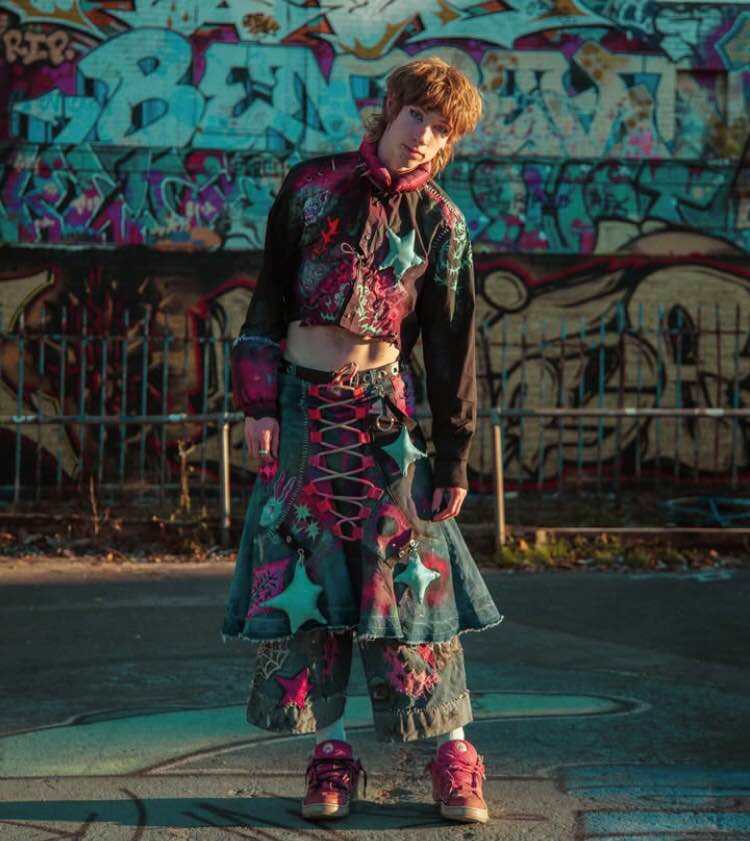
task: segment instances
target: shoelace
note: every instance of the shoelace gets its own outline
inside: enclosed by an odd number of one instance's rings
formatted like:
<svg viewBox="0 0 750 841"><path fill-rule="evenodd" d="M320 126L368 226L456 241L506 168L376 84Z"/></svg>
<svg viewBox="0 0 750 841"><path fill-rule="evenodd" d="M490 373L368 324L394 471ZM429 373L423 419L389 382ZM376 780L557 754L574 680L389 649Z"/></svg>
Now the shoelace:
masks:
<svg viewBox="0 0 750 841"><path fill-rule="evenodd" d="M344 758L315 758L310 761L306 775L306 781L320 787L326 786L332 789L342 790L347 795L354 785L355 773L361 773L364 781L363 792L366 796L367 784L367 774L361 764L360 760L356 760Z"/></svg>
<svg viewBox="0 0 750 841"><path fill-rule="evenodd" d="M472 794L479 796L478 791L479 779L485 779L485 767L480 756L474 766L458 761L441 765L441 798L447 799L453 791L459 793L466 783L465 779L459 784L456 778L458 774L471 774L471 781L470 786ZM434 759L426 765L426 770L430 770L438 765Z"/></svg>

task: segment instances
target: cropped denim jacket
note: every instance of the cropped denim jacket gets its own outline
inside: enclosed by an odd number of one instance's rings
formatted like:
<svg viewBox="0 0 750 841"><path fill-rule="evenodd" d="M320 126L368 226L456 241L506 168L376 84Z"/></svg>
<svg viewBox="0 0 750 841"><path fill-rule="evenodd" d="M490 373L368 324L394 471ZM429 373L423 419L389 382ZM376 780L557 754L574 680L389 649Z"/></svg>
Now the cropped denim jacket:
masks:
<svg viewBox="0 0 750 841"><path fill-rule="evenodd" d="M475 321L475 292L471 244L462 212L431 178L429 164L393 177L377 156L375 145L365 139L357 151L321 156L304 161L290 168L269 213L262 266L244 323L232 346L232 375L235 406L249 417L277 416L277 373L289 322L299 320L302 325L338 325L358 335L395 344L406 362L421 334L435 455L435 485L467 487L467 457L476 422Z"/></svg>

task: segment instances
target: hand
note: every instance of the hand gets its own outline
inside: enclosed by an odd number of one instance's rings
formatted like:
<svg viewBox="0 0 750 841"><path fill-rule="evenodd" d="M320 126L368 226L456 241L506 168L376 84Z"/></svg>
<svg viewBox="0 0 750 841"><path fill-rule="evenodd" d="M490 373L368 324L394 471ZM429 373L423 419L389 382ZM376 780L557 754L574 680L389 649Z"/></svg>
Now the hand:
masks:
<svg viewBox="0 0 750 841"><path fill-rule="evenodd" d="M279 424L277 418L267 417L257 419L245 417L245 436L250 454L253 460L267 462L278 457ZM269 450L268 454L260 454L260 449Z"/></svg>
<svg viewBox="0 0 750 841"><path fill-rule="evenodd" d="M445 520L456 516L460 510L467 493L466 489L459 487L452 486L450 487L436 487L433 494L432 505L433 514L432 521L438 521ZM446 502L441 511L440 507L445 494Z"/></svg>

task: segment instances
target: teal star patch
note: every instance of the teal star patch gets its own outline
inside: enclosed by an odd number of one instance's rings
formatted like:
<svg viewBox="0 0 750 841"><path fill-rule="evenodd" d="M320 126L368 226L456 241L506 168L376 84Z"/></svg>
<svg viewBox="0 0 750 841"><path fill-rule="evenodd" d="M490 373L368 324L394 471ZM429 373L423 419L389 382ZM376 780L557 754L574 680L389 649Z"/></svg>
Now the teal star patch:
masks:
<svg viewBox="0 0 750 841"><path fill-rule="evenodd" d="M313 521L308 524L307 528L307 532L310 538L315 538L320 533L320 529L318 525Z"/></svg>
<svg viewBox="0 0 750 841"><path fill-rule="evenodd" d="M314 620L322 624L326 624L326 620L317 607L317 601L323 588L312 582L308 576L301 557L297 562L292 580L286 589L281 593L262 603L263 606L282 610L287 614L292 634L296 633L297 629L308 620Z"/></svg>
<svg viewBox="0 0 750 841"><path fill-rule="evenodd" d="M400 471L403 476L407 475L408 466L413 462L427 455L412 444L411 439L405 425L403 425L398 437L394 441L387 445L381 447L386 452L397 462Z"/></svg>
<svg viewBox="0 0 750 841"><path fill-rule="evenodd" d="M404 273L413 267L420 265L423 261L414 251L416 232L414 228L402 239L388 227L386 228L389 244L389 251L384 261L378 268L384 269L393 266L396 279L399 283Z"/></svg>
<svg viewBox="0 0 750 841"><path fill-rule="evenodd" d="M427 588L432 581L440 577L440 573L436 571L428 569L422 562L417 551L414 548L409 555L409 561L407 566L399 575L394 578L394 582L398 582L403 583L411 589L417 599L419 605L423 603L425 593Z"/></svg>
<svg viewBox="0 0 750 841"><path fill-rule="evenodd" d="M310 511L308 507L304 504L300 504L295 506L295 511L298 519L305 519L310 517Z"/></svg>

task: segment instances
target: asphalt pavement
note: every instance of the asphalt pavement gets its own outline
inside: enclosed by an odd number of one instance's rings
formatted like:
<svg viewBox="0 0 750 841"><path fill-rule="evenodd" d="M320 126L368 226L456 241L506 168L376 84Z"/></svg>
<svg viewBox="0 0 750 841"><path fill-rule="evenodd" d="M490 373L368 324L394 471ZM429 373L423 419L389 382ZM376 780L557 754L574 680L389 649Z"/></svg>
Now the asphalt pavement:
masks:
<svg viewBox="0 0 750 841"><path fill-rule="evenodd" d="M465 731L487 763L485 793L492 816L487 825L448 824L436 816L424 767L434 752L433 743L383 744L375 741L362 667L355 657L346 716L347 731L368 774L368 790L347 819L317 826L299 815L305 763L313 745L313 736L279 737L246 724L245 706L254 646L236 641L222 643L219 630L232 565L79 564L66 562L0 564L0 613L2 617L0 695L0 839L11 841L54 839L265 839L323 838L434 839L446 837L514 841L693 841L750 839L750 570L717 568L690 573L611 573L574 571L525 574L483 570L505 621L487 632L462 635L475 720Z"/></svg>

